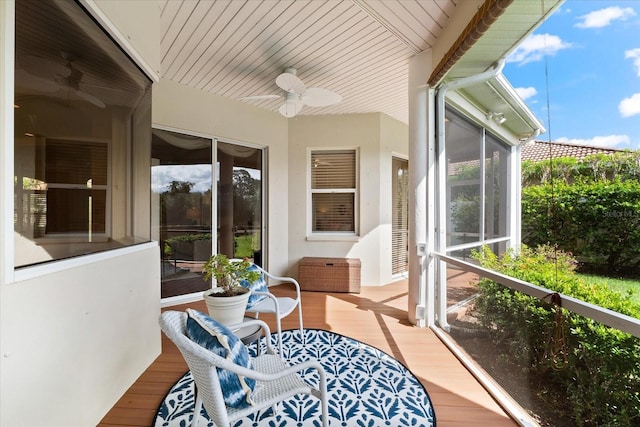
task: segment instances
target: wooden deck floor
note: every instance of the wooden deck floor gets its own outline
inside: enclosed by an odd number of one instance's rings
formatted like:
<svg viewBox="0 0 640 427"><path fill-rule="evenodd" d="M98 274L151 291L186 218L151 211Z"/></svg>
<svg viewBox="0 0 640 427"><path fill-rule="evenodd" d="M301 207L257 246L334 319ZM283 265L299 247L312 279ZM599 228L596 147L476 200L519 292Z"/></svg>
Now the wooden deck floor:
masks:
<svg viewBox="0 0 640 427"><path fill-rule="evenodd" d="M471 425L496 427L517 425L500 407L458 360L429 329L412 326L407 322L407 281L403 280L383 287L363 287L361 294L303 292L304 327L330 330L359 340L382 350L392 355L410 369L426 388L434 405L438 427ZM128 426L151 426L158 406L173 383L187 371L186 365L178 351L172 343L163 337L163 352L157 359L140 377L105 417L97 427ZM179 310L191 307L207 312L203 301L169 308ZM296 315L292 314L284 322L283 329L295 329L297 322ZM272 319L268 316L262 319L273 325Z"/></svg>

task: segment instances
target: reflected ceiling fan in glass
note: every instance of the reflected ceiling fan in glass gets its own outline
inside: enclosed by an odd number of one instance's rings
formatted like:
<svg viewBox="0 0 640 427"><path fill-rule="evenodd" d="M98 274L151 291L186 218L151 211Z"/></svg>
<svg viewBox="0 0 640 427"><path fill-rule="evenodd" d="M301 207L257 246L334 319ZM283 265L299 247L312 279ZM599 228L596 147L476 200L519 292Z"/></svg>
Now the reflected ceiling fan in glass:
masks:
<svg viewBox="0 0 640 427"><path fill-rule="evenodd" d="M29 86L36 90L48 93L60 92L65 93L65 91L100 108L105 108L105 104L101 99L87 91L92 86L85 83L83 80L84 73L73 64L78 59L76 55L64 51L60 53L63 62L58 62L32 55L24 55L18 58L18 63L19 67L16 73L17 83Z"/></svg>

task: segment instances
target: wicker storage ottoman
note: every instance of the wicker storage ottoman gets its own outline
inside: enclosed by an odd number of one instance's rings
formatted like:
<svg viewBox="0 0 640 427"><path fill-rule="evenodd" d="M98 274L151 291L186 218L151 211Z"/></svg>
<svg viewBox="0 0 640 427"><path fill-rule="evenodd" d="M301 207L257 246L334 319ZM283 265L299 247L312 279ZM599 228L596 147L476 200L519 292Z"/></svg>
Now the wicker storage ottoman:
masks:
<svg viewBox="0 0 640 427"><path fill-rule="evenodd" d="M298 280L302 290L309 291L339 292L360 293L361 265L360 259L354 258L331 258L303 257L299 264Z"/></svg>

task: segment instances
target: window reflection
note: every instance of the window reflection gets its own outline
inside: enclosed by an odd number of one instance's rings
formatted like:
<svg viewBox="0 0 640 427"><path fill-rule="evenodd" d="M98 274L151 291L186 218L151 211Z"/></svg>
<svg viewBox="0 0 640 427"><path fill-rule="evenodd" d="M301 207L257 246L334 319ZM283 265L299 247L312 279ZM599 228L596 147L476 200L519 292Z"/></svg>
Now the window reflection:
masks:
<svg viewBox="0 0 640 427"><path fill-rule="evenodd" d="M137 153L144 153L143 147L149 147L151 82L75 2L34 1L16 1L16 34L15 81L14 194L15 266L20 267L124 246L150 240L150 229L142 227L134 230L131 214L135 204L146 202L141 198L134 198L138 191L131 186L134 179L149 161L148 157L135 159L132 154L135 143Z"/></svg>

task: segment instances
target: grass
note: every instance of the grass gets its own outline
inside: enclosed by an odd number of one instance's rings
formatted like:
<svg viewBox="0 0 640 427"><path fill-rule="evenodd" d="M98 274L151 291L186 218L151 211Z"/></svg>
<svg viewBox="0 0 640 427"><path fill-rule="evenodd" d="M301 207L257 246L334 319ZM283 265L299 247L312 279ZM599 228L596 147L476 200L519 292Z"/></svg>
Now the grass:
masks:
<svg viewBox="0 0 640 427"><path fill-rule="evenodd" d="M234 257L239 258L245 258L245 257L249 258L253 257L254 252L252 247L253 239L253 235L248 235L244 236L236 236L235 239L236 245Z"/></svg>
<svg viewBox="0 0 640 427"><path fill-rule="evenodd" d="M631 293L631 300L636 304L640 304L640 280L607 278L608 277L585 274L579 274L578 272L577 276L589 283L608 286L611 290L625 295Z"/></svg>

